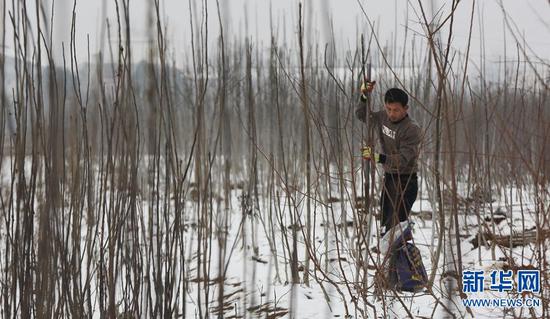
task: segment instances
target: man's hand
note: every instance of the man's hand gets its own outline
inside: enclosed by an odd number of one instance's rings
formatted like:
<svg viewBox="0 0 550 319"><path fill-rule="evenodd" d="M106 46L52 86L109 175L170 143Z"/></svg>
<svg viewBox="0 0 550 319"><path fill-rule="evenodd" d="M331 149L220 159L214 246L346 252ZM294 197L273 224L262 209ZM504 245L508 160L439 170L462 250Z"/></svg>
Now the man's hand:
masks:
<svg viewBox="0 0 550 319"><path fill-rule="evenodd" d="M362 149L362 155L363 159L368 160L372 160L373 158L375 162L379 162L380 156L380 154L378 153L373 152L373 151L372 147L368 146L364 146Z"/></svg>
<svg viewBox="0 0 550 319"><path fill-rule="evenodd" d="M361 89L361 94L364 96L373 91L376 83L376 81L366 81L362 83L361 86L360 91Z"/></svg>

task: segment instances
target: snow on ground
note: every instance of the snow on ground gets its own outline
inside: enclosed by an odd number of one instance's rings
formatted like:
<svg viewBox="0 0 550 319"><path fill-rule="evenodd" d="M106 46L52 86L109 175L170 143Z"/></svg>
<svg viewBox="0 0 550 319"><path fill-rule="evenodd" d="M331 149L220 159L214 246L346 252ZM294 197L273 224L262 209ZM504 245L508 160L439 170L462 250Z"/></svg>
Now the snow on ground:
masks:
<svg viewBox="0 0 550 319"><path fill-rule="evenodd" d="M185 204L184 222L186 229L182 244L186 253L183 270L178 268L175 276L179 281L185 277L191 281L186 293L185 317L190 318L208 317L217 318L219 313L220 265L220 234L226 234L226 250L221 262L227 266L223 288L223 318L230 318L357 318L370 317L387 318L440 318L446 316L445 307L451 307L459 317L493 318L514 317L539 317L541 307L534 307L531 314L526 307L512 311L502 308L472 308L468 311L463 305L454 286L455 298L450 303L444 297L447 283L452 282L445 273L443 260L438 264L432 293L425 291L414 293L384 291L383 296L375 295L373 283L376 267L381 261L380 255L373 252L368 264L367 291L362 294L362 273L358 271L357 237L354 231L353 222L356 203L348 189L343 198L333 192L334 201L315 195L311 202L312 230L310 252L315 258L310 262L309 284L304 283L306 223L306 193L277 191L277 197L268 197L264 188L256 209L245 206L251 203L245 200L248 193L242 185L231 190L230 209L223 208L223 200L215 201L208 212L214 226L205 254L201 254L201 261L210 260L207 269L198 262L196 251L199 228L196 221L197 202L189 200ZM485 246L477 236L478 232L489 229L495 234L505 235L534 227L536 218L533 200L528 193L513 188L497 197L493 203L463 202L465 207L460 207L458 219L460 224L462 260L464 270L482 270L488 272L509 267L506 256L510 255L509 248ZM412 220L415 224L414 240L421 253L429 276L433 270L432 258L439 239L437 226L432 221L432 201L424 184L413 208ZM151 199L143 196L141 204L141 242L146 252L150 250L147 234L165 236L151 231L150 219ZM538 267L534 258L535 244L516 246L510 252L516 265ZM292 232L295 228L297 235L297 252L299 264L300 284L292 285L290 257L293 251ZM10 162L4 161L0 178L4 199L11 179ZM476 298L516 297L515 293L495 293L487 291L475 294ZM374 223L368 243L369 248L377 243L376 228ZM293 219L290 209L294 210L300 219L302 227ZM121 278L117 290L121 296L124 278ZM81 236L84 243L88 234L84 230ZM88 265L88 260L83 256L82 266ZM5 234L5 224L0 229L3 238ZM3 241L1 251L5 251L7 241ZM448 247L444 245L443 254L449 253ZM100 238L107 239L107 234L99 233ZM362 255L368 252L363 244ZM162 251L163 247L153 247L154 250ZM144 253L144 262L151 257ZM98 258L97 246L93 258ZM223 229L226 217L228 228ZM474 212L480 210L480 219ZM98 297L94 291L92 298ZM206 295L209 301L205 304Z"/></svg>
<svg viewBox="0 0 550 319"><path fill-rule="evenodd" d="M352 301L360 296L355 283L357 271L353 250L355 241L352 227L348 227L348 237L341 227L333 227L341 224L344 216L350 222L353 218L350 202L345 199L343 203L335 202L328 207L315 203L314 251L323 272L312 270L309 284L290 285L289 257L284 245L281 226L275 228L275 242L277 254L273 254L266 233L260 229L255 240L258 244L258 253L254 255L250 237L246 240L248 253L239 249L231 261L228 281L242 283L232 290L237 291L244 288L247 294L234 295L232 312L237 316L244 316L243 309L264 304L269 300L272 307L292 309L294 318L345 318L347 310L351 318L361 318L364 313L373 318L375 312L360 299L356 304ZM420 318L438 318L445 315L444 306L448 306L442 299L445 280L441 276L443 272L443 265L440 261L436 274L433 294L423 291L415 294L403 292L398 294L398 298L388 291L384 300L377 299L372 291L367 292L367 301L377 309L377 316L381 318L398 318L412 316ZM503 264L499 259L509 250L495 247L495 259L491 255L491 249L482 245L477 250L471 242L479 229L477 218L472 212L462 210L459 215L459 220L464 222L461 232L464 238L461 243L464 269L502 269ZM416 224L414 235L415 243L421 252L425 266L429 275L433 270L431 254L438 240L437 235L433 238L434 225L431 220L431 205L424 192L414 206L412 219ZM456 313L466 317L505 317L504 309L472 308L469 314L463 306L460 298L454 298ZM513 254L518 264L534 264L529 258L533 255L532 246L513 248ZM534 215L530 205L523 205L525 218L522 226L528 228L534 225ZM514 200L512 204L513 230L518 232L522 223L516 223L521 209ZM302 266L305 259L303 234L298 232L298 254ZM257 228L261 228L261 218L248 216L243 227L252 228L253 223ZM505 234L510 232L508 221L498 223L495 227L497 234ZM499 215L509 202L495 201L492 205ZM291 225L286 203L279 203L284 211L285 219L282 224L286 226ZM230 243L243 239L235 237L237 225L233 223L230 233ZM505 294L496 295L488 291L475 297L506 297ZM484 203L482 218L490 218L488 203ZM372 228L371 243L377 243L375 228ZM367 280L372 283L374 272L371 268ZM263 207L257 214L265 217L267 208ZM528 315L524 308L522 313L516 311L516 315ZM237 191L233 203L237 202L237 198L242 191ZM300 212L303 222L305 213L303 207ZM274 263L278 263L279 273L275 271ZM380 262L379 256L375 255L376 262ZM388 313L381 313L384 308L388 309ZM540 314L540 307L534 310ZM333 213L335 220L330 221ZM303 271L299 276L303 280ZM318 277L318 282L311 277ZM487 222L490 227L493 223ZM326 273L330 279L325 278ZM371 267L376 263L371 262ZM331 280L337 287L331 284Z"/></svg>

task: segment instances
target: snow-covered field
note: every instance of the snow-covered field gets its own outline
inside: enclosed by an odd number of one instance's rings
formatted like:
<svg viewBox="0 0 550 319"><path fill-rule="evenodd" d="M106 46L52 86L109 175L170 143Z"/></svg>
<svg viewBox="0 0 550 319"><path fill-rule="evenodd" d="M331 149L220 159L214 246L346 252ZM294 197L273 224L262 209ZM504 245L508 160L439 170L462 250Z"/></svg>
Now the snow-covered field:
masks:
<svg viewBox="0 0 550 319"><path fill-rule="evenodd" d="M67 236L77 227L80 231L81 243L70 242L58 244L69 249L78 247L79 262L73 278L82 285L83 301L92 312L85 315L99 319L107 297L105 276L114 275L115 302L118 316L126 318L136 316L147 318L162 311L170 317L203 318L407 318L444 318L451 310L456 317L470 318L541 317L542 307L526 308L464 307L460 296L474 298L517 298L515 290L501 293L490 291L463 295L456 284L463 279L454 269L453 258L456 254L456 236L447 237L451 242L444 242L440 260L435 270L433 260L440 237L437 223L433 222L433 200L424 179L410 219L415 222L414 241L421 252L428 275L435 271L433 289L414 293L387 291L375 294L374 275L382 257L371 251L366 268L359 264L360 257L369 254L366 248L377 245L377 220L373 219L370 237L358 248L357 219L360 213L348 182L342 193L335 187L330 198L317 189L308 194L263 180L258 183L259 198L251 197L246 180L235 175L227 208L219 185L215 186L204 201L200 201L193 183L185 183L180 210L176 210L174 194L159 193L166 185L161 174L157 184L144 177L147 171L143 168L136 211L118 217L111 215L126 209L123 191L95 184L96 222L91 224L86 218L87 207L79 215L78 226L70 225L77 214L67 209L51 239ZM524 238L532 233L541 235L545 232L536 231L536 203L530 191L511 188L499 194L492 192L493 201L468 196L465 185L460 185L458 211L462 270L484 270L487 275L493 270L540 269L537 250L544 246ZM7 203L16 201L11 187L13 163L10 158L3 158L1 177L3 205L0 233L2 257L17 245L8 239L15 234L15 224L9 214L16 214L16 207ZM480 230L502 236L523 234L523 242L512 249L500 242L492 247L477 236ZM4 287L15 280L7 270L13 261L13 255L1 264L1 281ZM66 269L61 254L56 263L60 267L56 279L56 291L63 291L62 274ZM292 285L291 256L295 250L297 254L299 283ZM311 210L311 243L307 243L307 212L308 196ZM34 242L38 241L39 217L36 213ZM37 211L44 199L39 193L35 204ZM446 226L451 225L451 214L446 212ZM31 160L26 163L27 179L31 170ZM16 297L9 305L14 310L18 301ZM485 287L490 287L490 277L485 276ZM307 250L310 256L309 265L305 262ZM95 178L101 180L101 172L97 170ZM366 278L360 269L368 269ZM446 297L450 286L452 298ZM8 304L3 301L2 312ZM72 197L67 191L67 202ZM119 200L107 201L113 196Z"/></svg>
<svg viewBox="0 0 550 319"><path fill-rule="evenodd" d="M361 299L361 291L355 281L358 270L355 254L356 245L353 224L349 223L347 231L335 225L342 225L343 215L347 221L353 221L352 204L349 200L327 204L317 203L313 250L322 271L310 269L310 284L289 285L289 257L284 255L284 241L275 240L277 254L273 253L268 238L262 228L257 234L258 254L254 255L251 238L245 252L241 247L230 264L229 278L242 284L232 289L228 286L229 291L239 291L244 288L246 292L231 297L235 315L244 315L241 309L266 304L287 309L291 307L294 318L344 318L348 314L353 318L374 317L374 309L378 318L400 318L412 316L419 318L441 318L447 315L446 307L453 310L457 316L484 318L523 317L540 317L541 307L532 308L533 313L527 308L520 308L511 313L509 309L481 308L471 308L469 313L463 306L457 290L453 292L458 296L448 303L444 296L445 283L443 262L434 270L432 263L432 256L438 241L437 228L431 220L431 206L427 194L423 191L413 207L412 221L416 223L413 240L421 252L428 274L435 270L436 274L432 292L425 291L414 293L388 291L383 298L374 295L373 279L375 264L381 262L379 254L373 254L375 262L371 260L367 279L369 289L366 293L366 300ZM505 220L492 223L489 203L481 203L481 217L484 221L480 224L472 208L461 207L459 217L463 270L483 270L488 274L491 270L510 269L506 256L512 256L516 266L533 266L538 263L533 259L535 244L517 246L510 251L509 247L495 246L493 255L491 247L483 245L477 246L472 243L482 226L497 230L495 234L506 235L511 231L520 233L521 229L531 229L535 224L534 206L527 195L523 194L522 206L516 191L512 199L502 197L491 203L496 217L507 216ZM497 293L487 290L483 293L477 293L470 297L483 298L499 298L518 297L515 293ZM261 225L265 223L266 207L259 210L263 217L246 218L247 227L252 228L252 224ZM298 232L299 260L303 262L305 258L304 233ZM231 242L240 240L234 226L230 234ZM370 243L375 245L378 239L373 227ZM275 238L282 238L280 226L275 229ZM288 219L282 223L288 227L291 223ZM489 279L487 275L485 287L489 287ZM278 266L280 272L275 271L275 262ZM236 191L234 202L240 192Z"/></svg>

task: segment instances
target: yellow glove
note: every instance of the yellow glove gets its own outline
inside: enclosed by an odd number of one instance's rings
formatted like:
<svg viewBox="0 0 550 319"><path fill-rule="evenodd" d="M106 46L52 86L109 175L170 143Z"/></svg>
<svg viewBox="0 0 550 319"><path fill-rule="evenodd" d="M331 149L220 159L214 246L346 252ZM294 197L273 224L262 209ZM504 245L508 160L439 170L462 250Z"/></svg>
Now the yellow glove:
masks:
<svg viewBox="0 0 550 319"><path fill-rule="evenodd" d="M361 88L360 88L362 95L366 95L368 93L372 92L376 83L376 81L366 81L361 84Z"/></svg>
<svg viewBox="0 0 550 319"><path fill-rule="evenodd" d="M372 147L368 146L364 146L362 149L362 155L363 159L368 160L372 160L373 158L375 162L379 162L380 158L380 154L378 153L373 152L373 151Z"/></svg>

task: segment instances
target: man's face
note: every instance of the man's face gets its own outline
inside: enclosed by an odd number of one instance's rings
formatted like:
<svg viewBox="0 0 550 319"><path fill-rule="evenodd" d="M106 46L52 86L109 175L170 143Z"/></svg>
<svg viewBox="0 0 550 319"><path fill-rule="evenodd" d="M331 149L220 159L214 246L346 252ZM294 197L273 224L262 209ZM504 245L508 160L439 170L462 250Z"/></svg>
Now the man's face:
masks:
<svg viewBox="0 0 550 319"><path fill-rule="evenodd" d="M394 103L385 103L385 107L386 113L391 122L397 122L403 119L407 114L408 106L402 106L401 103L397 102L392 102Z"/></svg>

